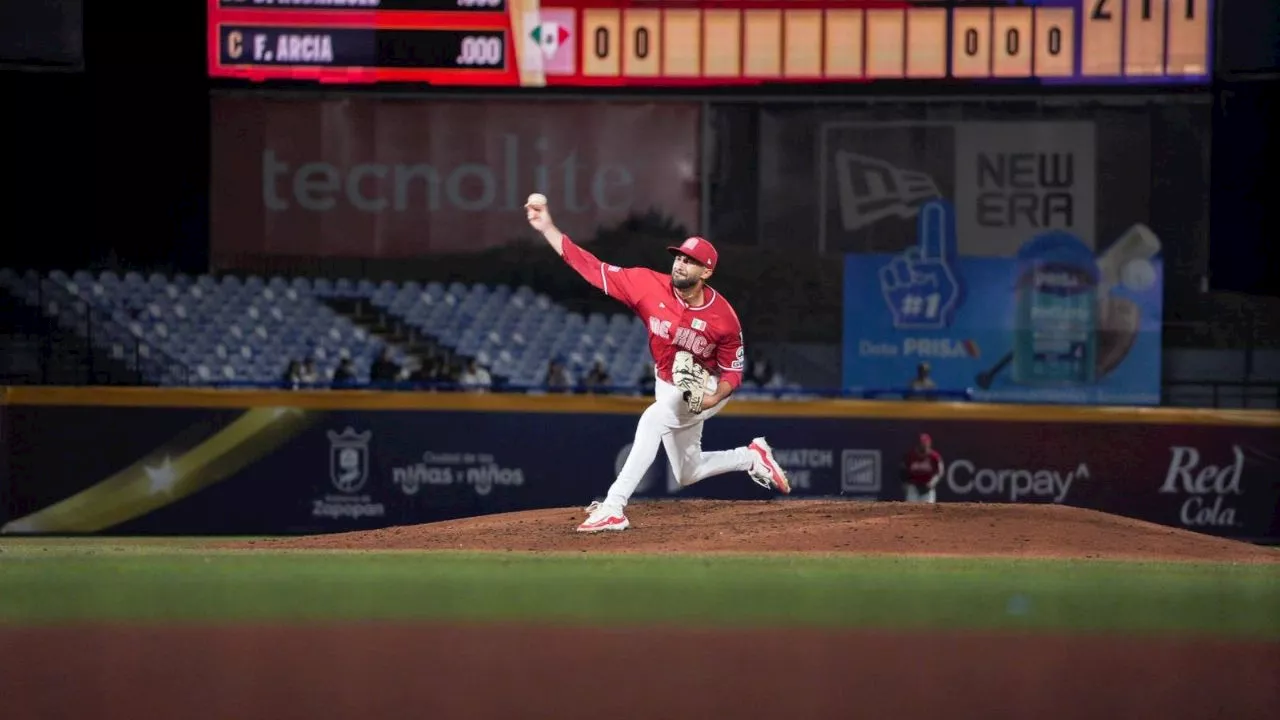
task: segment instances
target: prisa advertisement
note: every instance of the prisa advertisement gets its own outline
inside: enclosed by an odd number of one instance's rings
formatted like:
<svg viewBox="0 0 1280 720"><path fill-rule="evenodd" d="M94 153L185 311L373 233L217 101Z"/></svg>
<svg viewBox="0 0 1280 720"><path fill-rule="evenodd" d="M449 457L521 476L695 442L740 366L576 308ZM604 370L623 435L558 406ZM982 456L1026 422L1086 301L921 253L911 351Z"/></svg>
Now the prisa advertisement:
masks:
<svg viewBox="0 0 1280 720"><path fill-rule="evenodd" d="M1012 257L962 256L957 253L956 220L952 204L934 199L918 207L915 245L898 254L846 254L844 281L843 385L853 391L917 388L972 392L978 400L1045 403L1155 405L1160 401L1163 266L1159 238L1147 227L1137 223L1111 242L1099 242L1097 254L1072 231L1048 229L1028 236Z"/></svg>

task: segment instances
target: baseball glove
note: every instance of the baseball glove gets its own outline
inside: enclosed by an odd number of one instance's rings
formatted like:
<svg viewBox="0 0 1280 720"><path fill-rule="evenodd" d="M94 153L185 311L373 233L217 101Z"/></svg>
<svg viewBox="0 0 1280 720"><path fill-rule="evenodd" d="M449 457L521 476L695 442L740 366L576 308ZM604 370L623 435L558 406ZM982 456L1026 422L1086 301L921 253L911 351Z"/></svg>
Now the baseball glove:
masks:
<svg viewBox="0 0 1280 720"><path fill-rule="evenodd" d="M675 386L682 391L684 399L691 412L695 414L702 412L702 401L707 388L709 373L705 368L695 362L692 354L686 351L678 351L674 359L672 373Z"/></svg>

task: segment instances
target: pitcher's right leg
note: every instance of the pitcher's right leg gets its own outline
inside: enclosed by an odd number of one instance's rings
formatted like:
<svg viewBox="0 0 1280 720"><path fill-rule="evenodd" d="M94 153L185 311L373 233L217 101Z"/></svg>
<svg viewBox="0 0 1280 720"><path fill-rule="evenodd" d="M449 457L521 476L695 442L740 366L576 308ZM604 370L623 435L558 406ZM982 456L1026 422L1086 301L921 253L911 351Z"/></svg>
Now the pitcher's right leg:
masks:
<svg viewBox="0 0 1280 720"><path fill-rule="evenodd" d="M610 487L604 502L594 506L586 520L576 529L580 532L595 532L607 530L625 530L630 526L624 510L631 496L654 461L663 435L666 430L664 419L667 411L655 402L649 406L640 417L631 449L618 476Z"/></svg>

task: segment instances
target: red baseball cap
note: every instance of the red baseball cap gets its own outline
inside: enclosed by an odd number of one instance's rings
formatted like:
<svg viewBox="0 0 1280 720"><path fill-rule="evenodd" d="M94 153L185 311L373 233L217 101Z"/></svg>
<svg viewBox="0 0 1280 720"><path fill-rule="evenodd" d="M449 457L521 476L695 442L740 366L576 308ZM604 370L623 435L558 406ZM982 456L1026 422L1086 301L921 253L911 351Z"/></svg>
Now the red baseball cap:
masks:
<svg viewBox="0 0 1280 720"><path fill-rule="evenodd" d="M684 255L696 261L706 267L714 269L718 259L718 253L712 244L704 238L697 236L687 238L680 246L671 246L667 248L670 253Z"/></svg>

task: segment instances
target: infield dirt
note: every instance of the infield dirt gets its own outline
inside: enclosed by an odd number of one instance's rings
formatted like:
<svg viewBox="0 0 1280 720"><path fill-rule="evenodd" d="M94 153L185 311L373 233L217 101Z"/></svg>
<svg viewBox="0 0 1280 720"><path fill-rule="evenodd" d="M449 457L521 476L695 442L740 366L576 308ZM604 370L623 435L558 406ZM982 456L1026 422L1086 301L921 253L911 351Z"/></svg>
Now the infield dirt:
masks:
<svg viewBox="0 0 1280 720"><path fill-rule="evenodd" d="M686 553L731 552L884 554L1042 558L1073 558L1254 563L1280 563L1278 550L1089 510L1055 505L866 503L834 500L758 501L665 500L633 503L626 511L633 527L627 531L587 534L573 532L586 514L581 508L562 508L482 516L413 526L402 526L368 531L255 541L232 546L267 549L326 549L363 550L418 549Z"/></svg>

